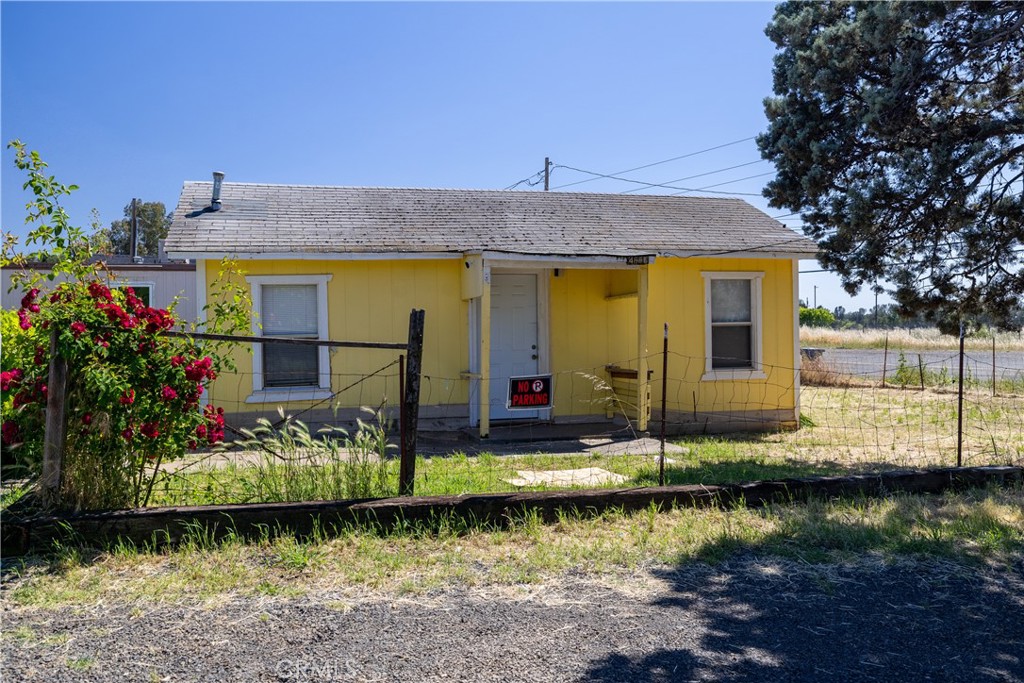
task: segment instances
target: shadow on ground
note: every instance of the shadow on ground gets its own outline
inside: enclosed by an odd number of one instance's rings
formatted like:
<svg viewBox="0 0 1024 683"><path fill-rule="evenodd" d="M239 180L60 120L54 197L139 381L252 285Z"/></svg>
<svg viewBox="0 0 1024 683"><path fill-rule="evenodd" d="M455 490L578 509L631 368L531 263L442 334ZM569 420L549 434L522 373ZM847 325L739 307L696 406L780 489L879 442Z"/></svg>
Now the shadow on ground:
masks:
<svg viewBox="0 0 1024 683"><path fill-rule="evenodd" d="M678 568L654 572L669 588L649 605L668 627L650 630L650 649L638 654L617 652L591 663L582 681L981 681L1024 682L1024 536L993 514L975 511L964 515L947 512L933 516L921 535L900 535L899 530L922 512L910 497L887 513L878 525L851 519L838 521L818 507L787 521L779 532L753 544L726 540L708 547L701 558L719 562L699 571L683 560ZM998 544L988 556L1004 558L998 563L983 560L986 538ZM928 532L950 524L961 527L952 537ZM845 550L858 560L853 564L836 563ZM814 563L831 553L828 563Z"/></svg>
<svg viewBox="0 0 1024 683"><path fill-rule="evenodd" d="M819 462L815 463L791 460L755 458L744 458L735 460L686 463L678 462L665 464L665 485L684 485L693 484L716 485L731 483L761 481L794 478L831 476L854 474L864 472L861 466L853 467L831 462ZM652 464L641 470L626 486L657 486L659 481L658 461L654 457Z"/></svg>

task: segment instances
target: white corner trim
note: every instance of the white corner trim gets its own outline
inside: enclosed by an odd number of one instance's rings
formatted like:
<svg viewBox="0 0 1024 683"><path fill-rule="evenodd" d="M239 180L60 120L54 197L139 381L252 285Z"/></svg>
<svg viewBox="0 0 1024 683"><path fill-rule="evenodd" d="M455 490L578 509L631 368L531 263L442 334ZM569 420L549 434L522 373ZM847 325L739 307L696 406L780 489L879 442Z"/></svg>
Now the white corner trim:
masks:
<svg viewBox="0 0 1024 683"><path fill-rule="evenodd" d="M317 285L318 340L328 340L328 312L327 284L334 276L330 274L301 274L299 275L257 275L244 277L250 285L253 310L252 325L252 334L257 337L263 336L262 327L257 318L262 310L262 286L267 285ZM262 344L253 344L253 393L246 399L246 403L262 403L277 400L286 395L290 397L308 391L325 391L326 395L320 395L315 398L326 398L331 395L330 350L325 346L318 347L318 388L301 387L291 388L284 387L269 389L264 389ZM278 397L264 401L253 399L264 394L272 394ZM292 398L291 400L314 400L308 399Z"/></svg>
<svg viewBox="0 0 1024 683"><path fill-rule="evenodd" d="M794 375L793 379L794 389L794 420L799 427L800 422L801 400L801 389L800 382L802 359L799 334L800 330L799 315L799 261L793 261L792 266L792 276L793 304L792 312L793 322L793 336L792 341L794 348Z"/></svg>
<svg viewBox="0 0 1024 683"><path fill-rule="evenodd" d="M205 330L207 297L207 283L206 260L201 259L196 261L196 268L195 272L196 282L196 315L197 329L201 332Z"/></svg>
<svg viewBox="0 0 1024 683"><path fill-rule="evenodd" d="M305 388L278 388L259 390L255 391L244 399L246 404L280 403L284 404L289 402L320 400L331 398L334 394L330 389L309 387Z"/></svg>
<svg viewBox="0 0 1024 683"><path fill-rule="evenodd" d="M762 353L763 343L762 296L762 283L765 273L761 271L701 271L704 284L705 369L701 381L736 380L754 380L767 379L763 369ZM713 368L712 339L711 281L719 279L748 280L751 285L751 321L752 335L751 346L752 362L750 368Z"/></svg>
<svg viewBox="0 0 1024 683"><path fill-rule="evenodd" d="M206 315L207 289L207 282L206 261L201 259L196 261L195 266L196 290L196 330L201 333L205 331ZM210 401L211 385L209 391L205 391L201 394L199 404L200 410L204 412Z"/></svg>

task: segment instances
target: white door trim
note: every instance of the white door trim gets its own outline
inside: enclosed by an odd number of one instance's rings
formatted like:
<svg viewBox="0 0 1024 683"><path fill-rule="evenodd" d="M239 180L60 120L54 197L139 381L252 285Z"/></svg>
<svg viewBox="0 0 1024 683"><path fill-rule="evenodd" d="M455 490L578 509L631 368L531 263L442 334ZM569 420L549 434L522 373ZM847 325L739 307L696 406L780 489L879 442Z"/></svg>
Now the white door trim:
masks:
<svg viewBox="0 0 1024 683"><path fill-rule="evenodd" d="M517 275L522 274L535 275L537 279L537 348L538 357L537 362L538 374L547 374L551 372L550 313L550 283L552 268L505 268L491 264L485 264L489 273ZM470 353L470 373L478 373L480 365L479 360L481 340L481 318L478 309L474 315L474 305L479 306L479 298L472 300L470 307L470 348L477 351ZM478 401L470 400L470 424L477 427L480 418ZM552 416L552 408L538 410L537 420L550 420ZM483 381L490 378L482 378L476 382Z"/></svg>

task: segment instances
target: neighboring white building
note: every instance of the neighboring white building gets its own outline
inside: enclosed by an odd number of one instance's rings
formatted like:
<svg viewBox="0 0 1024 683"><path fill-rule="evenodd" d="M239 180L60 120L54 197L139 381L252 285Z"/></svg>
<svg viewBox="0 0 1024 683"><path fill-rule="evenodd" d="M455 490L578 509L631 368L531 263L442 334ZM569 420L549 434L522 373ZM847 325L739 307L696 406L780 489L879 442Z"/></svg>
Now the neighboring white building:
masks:
<svg viewBox="0 0 1024 683"><path fill-rule="evenodd" d="M171 261L165 258L140 258L133 261L129 256L115 255L97 258L106 263L109 271L117 278L112 284L133 287L141 298L155 308L168 309L177 296L176 318L183 322L197 320L195 264L187 261ZM23 293L19 290L11 291L12 277L19 269L5 268L2 272L3 289L2 294L2 306L6 311L19 308ZM26 268L33 271L46 272L50 269L46 264L29 264ZM41 288L46 289L45 283Z"/></svg>

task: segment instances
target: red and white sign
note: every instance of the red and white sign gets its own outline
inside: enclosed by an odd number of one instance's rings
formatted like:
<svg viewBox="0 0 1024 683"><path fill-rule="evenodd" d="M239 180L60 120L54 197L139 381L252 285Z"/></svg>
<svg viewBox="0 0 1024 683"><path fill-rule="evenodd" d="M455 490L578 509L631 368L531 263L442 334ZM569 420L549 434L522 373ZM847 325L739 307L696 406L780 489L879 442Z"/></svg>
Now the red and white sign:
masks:
<svg viewBox="0 0 1024 683"><path fill-rule="evenodd" d="M540 375L538 376L513 377L509 378L509 387L507 405L507 410L531 410L552 408L552 375Z"/></svg>

